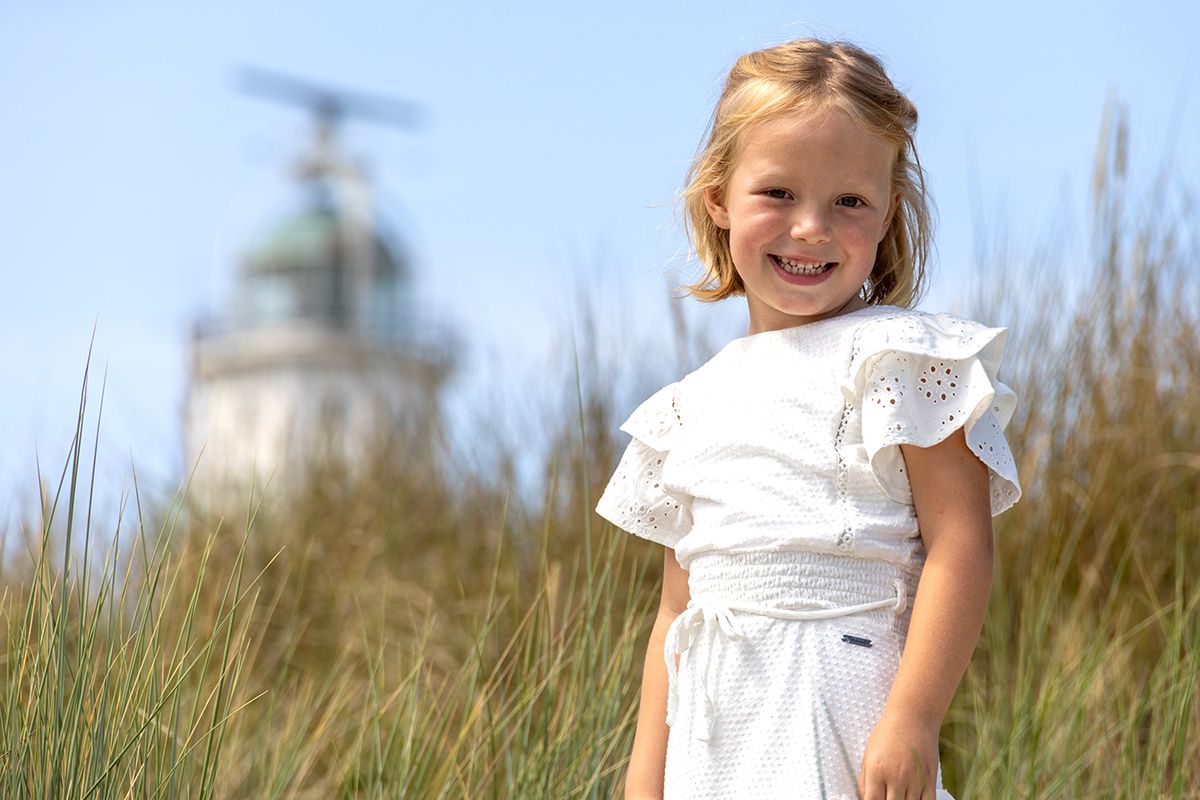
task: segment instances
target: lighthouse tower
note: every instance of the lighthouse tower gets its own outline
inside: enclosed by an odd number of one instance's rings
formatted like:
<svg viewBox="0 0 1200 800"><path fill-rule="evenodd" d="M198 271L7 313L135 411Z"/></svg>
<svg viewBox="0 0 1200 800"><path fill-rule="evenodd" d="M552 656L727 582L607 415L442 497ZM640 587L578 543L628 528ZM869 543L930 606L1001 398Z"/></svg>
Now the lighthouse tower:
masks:
<svg viewBox="0 0 1200 800"><path fill-rule="evenodd" d="M244 250L226 306L193 327L184 422L185 469L195 471L189 491L192 498L213 506L245 505L252 484L261 489L270 477L269 496L285 497L302 483L316 462L333 457L355 470L382 447L395 447L403 458L427 457L443 434L438 398L457 358L462 342L446 327L420 310L413 299L413 268L402 246L373 205L367 176L337 147L337 123L347 112L407 122L412 109L392 101L334 92L266 72L247 73L247 88L311 107L316 119L314 140L293 164L291 198Z"/></svg>

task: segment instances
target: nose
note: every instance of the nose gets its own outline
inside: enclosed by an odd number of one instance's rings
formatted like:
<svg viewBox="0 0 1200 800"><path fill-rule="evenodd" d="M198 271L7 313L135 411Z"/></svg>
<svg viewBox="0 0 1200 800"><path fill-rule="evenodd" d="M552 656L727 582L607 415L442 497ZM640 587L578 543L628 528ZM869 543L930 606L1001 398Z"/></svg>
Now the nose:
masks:
<svg viewBox="0 0 1200 800"><path fill-rule="evenodd" d="M825 243L831 238L831 232L827 215L824 210L806 205L797 208L792 222L791 231L791 238L811 243Z"/></svg>

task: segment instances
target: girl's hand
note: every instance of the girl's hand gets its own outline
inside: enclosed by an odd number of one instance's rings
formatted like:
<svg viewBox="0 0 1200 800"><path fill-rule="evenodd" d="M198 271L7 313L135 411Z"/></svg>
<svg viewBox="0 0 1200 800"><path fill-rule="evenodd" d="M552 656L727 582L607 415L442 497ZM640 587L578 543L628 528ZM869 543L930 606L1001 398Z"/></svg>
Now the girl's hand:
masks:
<svg viewBox="0 0 1200 800"><path fill-rule="evenodd" d="M862 769L858 782L858 790L862 800L936 800L936 776L939 760L938 745L939 729L937 725L928 725L910 715L894 711L885 708L865 747Z"/></svg>

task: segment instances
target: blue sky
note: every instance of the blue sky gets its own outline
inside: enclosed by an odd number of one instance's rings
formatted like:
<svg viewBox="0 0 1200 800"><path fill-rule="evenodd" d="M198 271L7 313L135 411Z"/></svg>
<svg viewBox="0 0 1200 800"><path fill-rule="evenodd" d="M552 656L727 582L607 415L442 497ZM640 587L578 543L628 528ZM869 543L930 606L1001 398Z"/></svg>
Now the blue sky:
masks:
<svg viewBox="0 0 1200 800"><path fill-rule="evenodd" d="M1193 189L1200 179L1197 35L1200 17L1196 3L873 3L560 3L233 3L216 0L187 7L158 3L0 5L0 177L0 442L0 528L32 492L35 446L48 473L58 471L70 440L88 339L96 322L96 372L109 369L100 469L115 492L127 483L131 458L148 481L171 485L183 472L179 441L188 323L195 314L225 302L234 253L254 236L254 219L282 200L274 174L309 135L303 113L241 93L233 82L238 65L258 65L342 87L410 99L426 107L429 122L418 132L352 122L344 130L343 143L367 162L388 212L414 255L421 301L460 327L475 350L455 391L462 402L507 379L514 395L541 390L521 367L543 362L569 325L572 293L581 285L611 317L668 333L666 282L691 275L673 202L725 74L737 54L801 35L849 38L880 54L921 112L918 144L939 211L938 260L926 309L955 311L962 295L987 279L974 267L978 216L1006 230L1015 253L1029 252L1059 226L1077 234L1086 227L1088 182L1104 104L1111 91L1130 109L1133 173L1148 182L1174 141L1171 171ZM735 336L745 333L744 300L714 306L687 303L689 316Z"/></svg>

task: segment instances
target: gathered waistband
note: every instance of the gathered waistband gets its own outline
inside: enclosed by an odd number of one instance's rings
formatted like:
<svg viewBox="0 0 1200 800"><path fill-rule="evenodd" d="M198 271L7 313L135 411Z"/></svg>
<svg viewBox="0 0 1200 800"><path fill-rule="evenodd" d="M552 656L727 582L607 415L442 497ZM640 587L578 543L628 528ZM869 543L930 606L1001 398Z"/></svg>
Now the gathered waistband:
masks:
<svg viewBox="0 0 1200 800"><path fill-rule="evenodd" d="M896 579L903 581L909 597L915 593L921 565L901 565L879 559L860 558L805 550L751 551L736 553L713 551L696 554L689 563L689 590L692 598L716 598L782 606L821 607L850 606L879 599L893 592Z"/></svg>
<svg viewBox="0 0 1200 800"><path fill-rule="evenodd" d="M699 712L703 718L698 738L707 741L716 727L715 710L707 671L717 633L738 639L744 635L734 612L751 613L792 620L824 619L889 608L897 615L904 614L919 579L921 565L903 566L878 559L864 559L804 550L792 551L751 551L739 553L712 551L695 555L689 565L689 587L691 598L687 607L669 626L664 647L668 673L667 723L673 726L678 702L678 678L675 656L685 653L698 636L706 633L710 641L702 678L704 701Z"/></svg>

